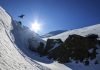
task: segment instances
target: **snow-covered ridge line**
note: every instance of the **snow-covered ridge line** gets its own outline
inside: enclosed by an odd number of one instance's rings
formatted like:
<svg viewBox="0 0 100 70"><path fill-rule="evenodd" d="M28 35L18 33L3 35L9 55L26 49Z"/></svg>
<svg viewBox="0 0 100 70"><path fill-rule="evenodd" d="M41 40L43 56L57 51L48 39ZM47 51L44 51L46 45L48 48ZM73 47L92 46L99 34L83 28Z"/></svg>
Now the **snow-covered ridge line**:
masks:
<svg viewBox="0 0 100 70"><path fill-rule="evenodd" d="M78 29L76 29L64 32L60 34L50 37L46 38L44 38L42 39L47 40L49 38L54 39L58 39L59 38L63 40L61 41L65 41L65 40L69 35L76 34L78 35L85 36L89 34L98 34L100 37L100 24L95 24L97 25L93 25L91 26L85 27Z"/></svg>
<svg viewBox="0 0 100 70"><path fill-rule="evenodd" d="M97 25L93 25L91 26L85 27L78 29L67 31L62 33L55 36L50 37L46 38L42 38L45 40L50 39L62 39L60 40L65 41L68 37L69 35L78 34L76 35L86 36L91 34L95 34L99 36L98 40L99 39L100 41L100 24L95 24ZM73 61L69 63L64 64L72 69L70 70L100 70L100 46L97 45L98 49L95 51L99 54L96 55L96 60L98 60L98 64L94 64L95 59L91 61L90 60L90 65L88 66L84 66L84 64L80 63L81 62L77 63ZM62 55L62 54L60 51L61 55ZM67 70L66 68L65 70ZM84 41L83 42L84 44ZM79 42L79 44L80 44L80 43ZM62 47L62 46L61 45L61 47ZM56 52L57 52L57 51L56 50ZM81 52L81 51L80 50L80 52ZM83 55L84 55L84 54L83 53ZM58 63L57 62L57 64L58 64ZM68 68L68 70L69 70L69 69Z"/></svg>
<svg viewBox="0 0 100 70"><path fill-rule="evenodd" d="M41 36L43 38L54 36L56 35L64 32L68 30L55 30L57 31L52 31Z"/></svg>

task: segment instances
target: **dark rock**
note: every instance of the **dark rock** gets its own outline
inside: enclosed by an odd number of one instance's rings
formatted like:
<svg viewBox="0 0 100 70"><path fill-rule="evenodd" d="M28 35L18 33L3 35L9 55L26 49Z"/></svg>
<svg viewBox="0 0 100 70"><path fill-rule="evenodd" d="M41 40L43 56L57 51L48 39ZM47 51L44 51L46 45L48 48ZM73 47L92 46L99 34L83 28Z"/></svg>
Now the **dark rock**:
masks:
<svg viewBox="0 0 100 70"><path fill-rule="evenodd" d="M45 50L49 51L51 49L54 47L57 42L58 44L63 43L61 40L62 39L48 39L46 45Z"/></svg>
<svg viewBox="0 0 100 70"><path fill-rule="evenodd" d="M89 61L87 59L84 63L86 66L89 65Z"/></svg>
<svg viewBox="0 0 100 70"><path fill-rule="evenodd" d="M97 39L99 36L95 34L90 34L85 37L92 39Z"/></svg>
<svg viewBox="0 0 100 70"><path fill-rule="evenodd" d="M98 44L100 47L100 40L98 40Z"/></svg>
<svg viewBox="0 0 100 70"><path fill-rule="evenodd" d="M62 39L48 39L46 45L45 49L44 50L44 55L50 54L49 53L49 52L53 47L54 49L55 44L59 44L59 45L63 43L61 40Z"/></svg>
<svg viewBox="0 0 100 70"><path fill-rule="evenodd" d="M96 53L97 55L96 51L96 47L97 41L96 36L94 40L94 36L92 37L93 36L88 37L84 37L79 35L73 34L74 35L69 35L69 36L65 41L65 42L58 47L53 50L49 52L48 57L48 58L56 60L61 63L71 62L69 61L73 60L83 62L83 60L92 58L93 59L97 58L96 57ZM94 50L90 53L89 50L92 49ZM88 61L85 62L87 66L88 62Z"/></svg>

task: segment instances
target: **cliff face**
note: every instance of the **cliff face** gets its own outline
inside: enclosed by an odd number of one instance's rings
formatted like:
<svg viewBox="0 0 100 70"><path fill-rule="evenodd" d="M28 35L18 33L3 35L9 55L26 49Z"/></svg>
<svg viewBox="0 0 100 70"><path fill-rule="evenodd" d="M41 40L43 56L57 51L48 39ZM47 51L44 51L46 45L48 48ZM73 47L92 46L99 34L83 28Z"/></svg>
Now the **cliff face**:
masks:
<svg viewBox="0 0 100 70"><path fill-rule="evenodd" d="M14 37L11 32L14 28L12 24L12 19L1 6L0 9L0 70L41 70L41 69L45 70L46 68L40 65L35 62L30 61L28 57L26 56L23 57L22 55L26 55L22 53L21 55L18 51L18 48L16 48L16 45L14 41L15 41Z"/></svg>

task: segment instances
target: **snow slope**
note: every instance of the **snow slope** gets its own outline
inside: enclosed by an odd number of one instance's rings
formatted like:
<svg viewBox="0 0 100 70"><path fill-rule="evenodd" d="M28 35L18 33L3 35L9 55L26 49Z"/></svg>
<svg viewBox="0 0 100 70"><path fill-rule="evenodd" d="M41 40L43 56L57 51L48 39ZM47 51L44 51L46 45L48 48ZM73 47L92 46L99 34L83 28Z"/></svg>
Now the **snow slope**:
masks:
<svg viewBox="0 0 100 70"><path fill-rule="evenodd" d="M67 31L57 35L51 37L45 38L42 39L47 40L49 38L54 39L58 39L59 38L63 41L65 41L68 36L73 34L82 35L80 36L85 36L89 34L98 34L100 37L100 24L95 25L91 26L78 29Z"/></svg>
<svg viewBox="0 0 100 70"><path fill-rule="evenodd" d="M57 35L51 37L45 38L42 39L47 40L48 38L51 39L58 39L59 38L63 41L65 41L68 36L73 34L82 35L80 36L85 36L89 34L95 34L99 35L99 38L98 38L100 41L100 24L96 24L96 25L86 27L78 29L67 31ZM66 63L66 64L61 66L65 66L66 65L66 68L69 67L69 69L64 69L67 70L100 70L100 46L98 46L99 49L97 51L98 55L97 53L97 58L96 59L98 60L99 64L95 65L94 62L94 60L90 62L90 65L88 66L83 65L85 64L79 63L78 64L74 62L74 61L70 63ZM63 68L59 66L59 63L52 63L51 67L53 65L57 66L59 68ZM55 64L56 64L57 65L55 65Z"/></svg>
<svg viewBox="0 0 100 70"><path fill-rule="evenodd" d="M29 47L28 46L28 40L31 39L32 39L33 43L32 41L34 48L37 48L38 47L40 42L44 42L40 37L39 35L32 31L27 27L22 25L16 21L11 21L14 23L12 24L14 28L13 28L12 32L17 42L19 42L19 43L24 45L25 46ZM21 46L22 46L22 45L21 45Z"/></svg>
<svg viewBox="0 0 100 70"><path fill-rule="evenodd" d="M27 27L21 26L15 21L13 21L9 15L5 12L5 10L0 7L0 70L51 70L49 69L54 70L100 70L100 64L95 65L93 64L89 65L91 66L83 66L85 65L78 63L80 64L73 63L75 62L70 63L63 65L65 64L61 64L56 62L50 62L47 58L43 57L38 57L36 53L32 52L28 49L27 39L34 37L34 42L38 43L36 45L37 47L37 45L41 40L43 43L43 40L38 36L39 35L29 30ZM93 33L98 34L100 37L100 24L92 26L79 29L77 29L65 32L55 36L49 38L56 38L54 39L60 38L64 41L68 36L68 35L73 34L78 34L84 36L88 34ZM100 60L100 54L99 54L97 59ZM100 53L100 50L97 51ZM47 61L47 63L44 62ZM47 39L46 37L45 39Z"/></svg>
<svg viewBox="0 0 100 70"><path fill-rule="evenodd" d="M42 66L34 61L32 62L29 57L28 58L25 54L21 53L21 50L19 53L19 51L15 42L14 43L14 38L11 32L13 29L12 23L12 19L1 6L0 9L0 70L48 70L48 68L47 68L43 66Z"/></svg>
<svg viewBox="0 0 100 70"><path fill-rule="evenodd" d="M43 38L54 36L63 32L64 32L68 30L55 30L57 31L52 31L46 34L41 36Z"/></svg>
<svg viewBox="0 0 100 70"><path fill-rule="evenodd" d="M49 69L54 70L70 70L70 68L62 64L59 64L55 62L51 63L47 58L40 57L35 54L37 53L31 52L28 48L27 39L34 37L35 39L36 40L44 42L43 41L43 40L39 38L38 34L35 33L31 31L26 27L20 26L17 22L12 20L10 16L5 12L5 10L0 7L0 70L51 70ZM47 62L49 63L44 63ZM39 61L36 61L37 60Z"/></svg>

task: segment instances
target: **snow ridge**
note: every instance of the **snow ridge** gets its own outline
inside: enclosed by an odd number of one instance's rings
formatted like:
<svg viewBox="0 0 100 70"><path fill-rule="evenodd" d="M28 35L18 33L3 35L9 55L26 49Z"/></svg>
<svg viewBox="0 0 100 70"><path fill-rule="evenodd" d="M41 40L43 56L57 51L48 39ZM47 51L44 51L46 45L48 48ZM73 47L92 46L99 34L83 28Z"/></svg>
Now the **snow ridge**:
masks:
<svg viewBox="0 0 100 70"><path fill-rule="evenodd" d="M59 37L62 41L66 41L64 40L70 35L75 34L83 36L85 36L89 34L96 34L100 36L100 24L96 24L96 25L85 27L78 29L76 29L68 31L62 33L51 37L45 38L42 39L47 40L49 38L54 39L58 39Z"/></svg>

